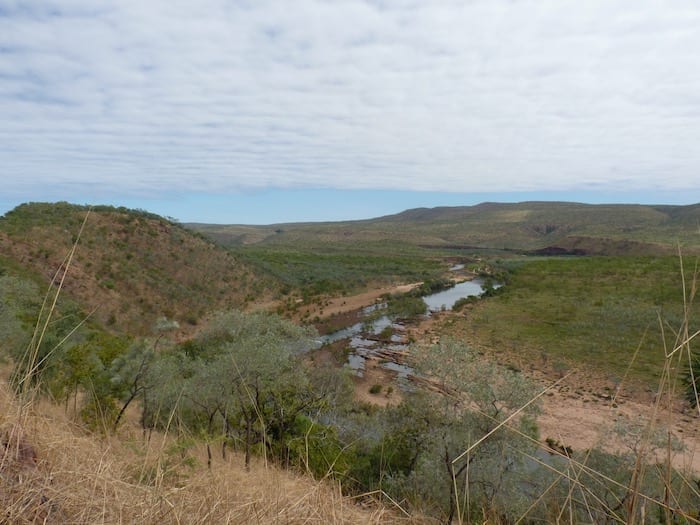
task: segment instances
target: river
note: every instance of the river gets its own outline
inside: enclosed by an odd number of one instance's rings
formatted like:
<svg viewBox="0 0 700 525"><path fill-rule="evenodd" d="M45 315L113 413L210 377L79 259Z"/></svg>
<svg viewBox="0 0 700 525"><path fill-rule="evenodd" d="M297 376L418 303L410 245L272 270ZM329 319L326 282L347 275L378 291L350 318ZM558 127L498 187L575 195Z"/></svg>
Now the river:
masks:
<svg viewBox="0 0 700 525"><path fill-rule="evenodd" d="M404 325L393 321L386 316L381 316L371 321L360 322L351 326L323 336L320 342L326 344L348 339L348 365L358 376L362 377L367 359L379 359L382 363L382 367L397 372L397 383L404 389L410 388L407 377L413 373L412 368L401 362L402 353L408 349L408 341L404 334L406 329ZM423 297L429 313L450 310L459 299L471 296L478 296L484 292L484 281L477 279L462 282L449 289ZM386 307L385 303L363 308L363 317ZM391 338L379 337L388 326L392 328Z"/></svg>

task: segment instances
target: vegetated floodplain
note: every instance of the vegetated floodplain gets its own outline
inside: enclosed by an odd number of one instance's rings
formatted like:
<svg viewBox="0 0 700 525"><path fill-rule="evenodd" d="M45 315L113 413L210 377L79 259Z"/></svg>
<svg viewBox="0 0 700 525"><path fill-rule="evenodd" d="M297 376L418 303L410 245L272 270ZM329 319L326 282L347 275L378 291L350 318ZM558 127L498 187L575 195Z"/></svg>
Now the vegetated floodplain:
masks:
<svg viewBox="0 0 700 525"><path fill-rule="evenodd" d="M238 249L234 251L240 255L251 265L266 272L284 283L287 289L298 289L305 297L329 294L342 294L364 289L371 285L421 281L438 277L444 270L444 263L437 259L403 253L371 251L367 253L359 253L355 250L341 252L329 251L321 253L311 248L303 247L301 249L257 246Z"/></svg>
<svg viewBox="0 0 700 525"><path fill-rule="evenodd" d="M656 383L663 367L665 346L671 352L676 342L676 333L683 321L683 285L680 259L676 257L584 257L510 261L502 263L510 272L509 283L492 298L482 303L464 320L476 341L496 350L506 349L548 361L550 365L581 364L604 371L614 379L621 379L629 366L629 378L651 383ZM697 268L698 260L694 257L683 260L686 287L689 291ZM689 321L691 326L697 325L700 315L691 309Z"/></svg>

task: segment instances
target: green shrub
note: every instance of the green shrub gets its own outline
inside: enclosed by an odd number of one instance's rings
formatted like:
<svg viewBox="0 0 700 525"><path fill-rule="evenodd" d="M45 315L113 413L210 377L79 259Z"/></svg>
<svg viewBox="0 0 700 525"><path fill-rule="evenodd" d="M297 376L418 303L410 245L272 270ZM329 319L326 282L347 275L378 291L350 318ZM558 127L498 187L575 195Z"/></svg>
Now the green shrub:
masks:
<svg viewBox="0 0 700 525"><path fill-rule="evenodd" d="M346 447L338 440L336 430L331 426L316 423L307 416L298 415L286 443L289 462L305 470L318 478L326 477L330 472L334 477L343 478L350 468L350 464L354 460L352 450Z"/></svg>
<svg viewBox="0 0 700 525"><path fill-rule="evenodd" d="M407 319L423 315L427 310L427 306L423 299L419 296L409 295L396 295L390 297L387 303L387 313L391 318Z"/></svg>

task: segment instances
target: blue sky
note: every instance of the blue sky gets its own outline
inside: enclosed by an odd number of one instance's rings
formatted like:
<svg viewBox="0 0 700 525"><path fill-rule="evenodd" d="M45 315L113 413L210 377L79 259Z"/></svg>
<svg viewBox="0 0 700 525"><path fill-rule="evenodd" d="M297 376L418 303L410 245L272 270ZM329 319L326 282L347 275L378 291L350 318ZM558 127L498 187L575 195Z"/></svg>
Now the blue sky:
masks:
<svg viewBox="0 0 700 525"><path fill-rule="evenodd" d="M116 204L141 208L185 221L264 224L277 222L366 218L420 206L475 204L482 201L556 200L687 204L700 201L700 5L696 1L606 0L340 1L114 0L0 0L0 214L26 200Z"/></svg>

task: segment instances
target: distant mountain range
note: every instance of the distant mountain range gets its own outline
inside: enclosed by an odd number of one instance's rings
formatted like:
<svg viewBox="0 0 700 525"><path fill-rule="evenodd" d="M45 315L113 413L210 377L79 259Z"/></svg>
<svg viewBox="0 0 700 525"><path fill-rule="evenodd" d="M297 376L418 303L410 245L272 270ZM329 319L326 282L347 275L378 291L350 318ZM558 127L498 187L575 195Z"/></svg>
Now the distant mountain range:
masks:
<svg viewBox="0 0 700 525"><path fill-rule="evenodd" d="M325 243L340 244L364 242L399 242L421 247L434 248L511 250L547 254L602 254L619 255L676 253L679 246L690 254L700 252L700 204L684 206L611 204L599 205L559 202L524 202L515 204L489 203L460 207L418 208L370 220L318 223L298 223L261 226L186 224L188 228L198 231L225 245Z"/></svg>

